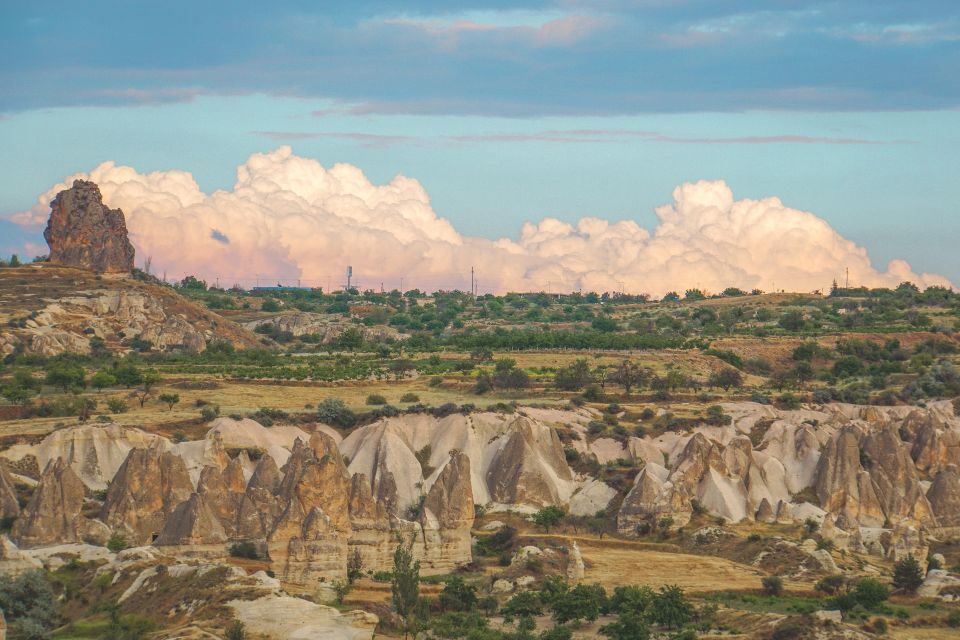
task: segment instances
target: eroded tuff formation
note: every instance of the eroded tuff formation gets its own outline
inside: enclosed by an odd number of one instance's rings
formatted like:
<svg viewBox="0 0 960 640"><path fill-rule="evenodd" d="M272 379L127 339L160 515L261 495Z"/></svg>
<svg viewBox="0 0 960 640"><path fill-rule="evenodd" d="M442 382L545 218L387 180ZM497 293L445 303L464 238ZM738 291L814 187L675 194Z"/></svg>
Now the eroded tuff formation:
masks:
<svg viewBox="0 0 960 640"><path fill-rule="evenodd" d="M76 179L71 188L60 192L51 203L51 214L43 235L50 248L49 260L54 263L91 270L98 273L130 273L134 266L134 249L129 240L124 215L120 209L110 209L104 205L99 188L95 183Z"/></svg>
<svg viewBox="0 0 960 640"><path fill-rule="evenodd" d="M749 518L768 522L804 520L811 517L821 522L823 535L834 540L842 548L896 557L911 553L924 558L925 533L941 533L960 524L960 475L956 466L960 460L960 422L950 402L940 402L923 409L908 407L889 408L830 405L815 410L781 411L754 405L727 405L734 418L733 425L685 435L668 434L655 439L631 444L631 449L647 456L646 463L623 502L618 517L618 530L628 535L666 515L682 526L698 508L734 522Z"/></svg>
<svg viewBox="0 0 960 640"><path fill-rule="evenodd" d="M584 455L631 458L641 468L618 509L617 526L628 536L668 515L681 526L698 510L732 521L820 521L822 535L843 549L898 558L909 553L925 558L926 536L960 533L960 422L950 402L933 402L925 408L833 405L788 412L749 403L725 405L733 424L643 438L589 440L583 425L592 417L585 409L575 412L526 408L513 415L478 413L437 418L420 414L386 419L353 430L346 439L322 424L309 429L279 425L267 430L251 420L217 419L204 440L176 444L134 429L83 427L58 431L37 445L20 445L0 453L18 469L44 469L30 503L21 512L12 536L21 546L41 546L67 541L103 539L117 533L136 543L157 545L176 555L221 556L233 542L252 542L287 582L305 584L319 577L342 578L349 557L358 552L366 569L388 569L398 540L411 542L426 571L446 571L469 560L474 506L530 512L546 505L559 505L577 514L592 515L615 500L618 492L597 478L571 471L558 432ZM0 509L17 509L10 477L0 470ZM96 519L90 493L109 484L109 491ZM232 458L225 453L236 448L257 452L254 461L244 452Z"/></svg>
<svg viewBox="0 0 960 640"><path fill-rule="evenodd" d="M104 543L110 535L119 535L133 545L156 545L178 555L223 556L232 542L251 542L272 562L278 575L291 584L311 584L320 577L335 579L345 577L348 556L358 551L368 569L388 569L398 540L411 544L425 571L449 571L471 559L470 530L475 516L469 459L460 451L451 451L420 498L417 511L393 512L375 499L366 475L349 473L334 438L322 432L294 439L284 466L279 467L269 454L264 454L254 465L244 453L232 459L224 454L221 431L213 431L210 438L196 446L177 448L158 438L130 450L112 478L97 520L81 515L89 498L87 488L64 456L49 461L31 500L17 521L12 538L22 548L83 541ZM77 438L58 438L72 454L77 454ZM199 461L205 462L194 484L189 469ZM98 447L88 446L83 451L90 456ZM92 477L89 482L95 486L103 479ZM42 442L36 449L49 452Z"/></svg>

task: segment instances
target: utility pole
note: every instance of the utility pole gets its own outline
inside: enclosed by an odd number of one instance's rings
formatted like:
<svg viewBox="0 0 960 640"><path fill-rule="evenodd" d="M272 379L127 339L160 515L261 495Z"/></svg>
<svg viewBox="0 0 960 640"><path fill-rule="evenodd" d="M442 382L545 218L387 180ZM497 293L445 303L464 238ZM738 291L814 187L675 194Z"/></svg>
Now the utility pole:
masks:
<svg viewBox="0 0 960 640"><path fill-rule="evenodd" d="M845 289L849 289L849 267L845 267Z"/></svg>
<svg viewBox="0 0 960 640"><path fill-rule="evenodd" d="M475 295L475 291L474 268L475 267L471 266L471 296L474 297Z"/></svg>
<svg viewBox="0 0 960 640"><path fill-rule="evenodd" d="M400 279L400 294L403 295L403 285L404 277L401 276Z"/></svg>

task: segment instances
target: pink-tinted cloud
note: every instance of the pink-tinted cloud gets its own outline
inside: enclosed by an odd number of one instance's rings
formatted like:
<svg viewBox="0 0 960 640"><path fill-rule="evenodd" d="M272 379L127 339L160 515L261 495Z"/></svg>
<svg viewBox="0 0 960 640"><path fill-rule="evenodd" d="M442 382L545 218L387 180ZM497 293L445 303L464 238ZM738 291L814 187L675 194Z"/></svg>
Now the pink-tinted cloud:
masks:
<svg viewBox="0 0 960 640"><path fill-rule="evenodd" d="M729 286L806 291L825 288L848 269L852 283L869 286L894 286L907 279L921 286L951 284L940 275L914 272L908 263L893 259L884 270L873 267L865 249L843 237L824 220L811 213L789 208L776 197L738 200L722 180L684 183L673 190L672 203L654 209L659 223L650 231L631 220L613 222L588 216L573 224L550 218L523 224L518 238L488 239L463 235L432 209L429 196L419 181L400 175L385 184L372 184L358 167L340 163L327 169L314 160L296 156L288 146L252 156L238 168L233 190L203 193L189 172L167 171L145 174L107 161L90 172L72 175L40 195L34 208L15 217L19 224L41 226L47 218L51 200L77 177L97 181L107 205L123 209L139 261L151 256L155 270L179 278L187 274L251 284L255 279L296 278L319 286L350 264L362 284L395 286L405 276L405 287L437 288L465 287L464 275L475 269L483 291L576 290L622 290L655 294L696 286L715 292Z"/></svg>

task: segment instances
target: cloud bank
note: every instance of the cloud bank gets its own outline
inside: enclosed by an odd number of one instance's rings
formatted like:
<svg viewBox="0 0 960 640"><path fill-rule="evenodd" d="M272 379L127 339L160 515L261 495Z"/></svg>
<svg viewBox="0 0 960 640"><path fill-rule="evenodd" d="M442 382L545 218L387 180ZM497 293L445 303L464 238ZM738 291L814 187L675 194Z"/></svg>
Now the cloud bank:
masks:
<svg viewBox="0 0 960 640"><path fill-rule="evenodd" d="M382 185L372 184L359 168L343 163L327 169L316 161L296 155L285 145L271 152L253 155L238 168L233 190L203 193L189 172L174 170L145 174L107 161L88 173L73 174L41 195L34 207L10 218L24 227L42 226L48 217L50 201L78 177L98 182L107 205L124 209L139 265L150 256L154 273L178 279L189 273L223 285L301 281L305 286L340 286L346 265L353 265L354 282L366 287L398 287L427 289L468 289L470 269L475 267L480 291L617 291L657 294L694 287L716 292L733 285L745 289L808 291L826 288L848 268L851 285L894 286L907 280L923 286L951 284L939 275L915 272L905 260L892 260L884 272L873 267L865 249L846 239L817 215L787 207L777 198L736 200L724 181L688 182L673 189L673 202L654 209L660 223L651 232L632 221L611 222L590 216L572 224L551 218L523 225L518 239L491 240L463 235L433 211L428 194L418 181L401 175Z"/></svg>

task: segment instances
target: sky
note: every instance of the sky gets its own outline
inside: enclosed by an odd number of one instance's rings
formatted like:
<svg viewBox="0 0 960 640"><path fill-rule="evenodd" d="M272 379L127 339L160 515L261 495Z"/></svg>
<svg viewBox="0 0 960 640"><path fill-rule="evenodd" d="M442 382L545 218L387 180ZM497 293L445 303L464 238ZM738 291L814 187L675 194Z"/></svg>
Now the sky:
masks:
<svg viewBox="0 0 960 640"><path fill-rule="evenodd" d="M492 291L518 287L658 290L696 286L822 287L849 267L867 284L884 284L903 276L930 284L959 284L960 194L960 4L952 1L821 2L680 0L492 2L106 2L4 2L0 11L0 253L43 254L42 219L53 186L110 162L131 171L97 174L117 184L103 192L109 206L124 206L135 247L178 277L189 269L212 277L331 279L353 262L368 284L420 278L423 287L461 286L471 265L487 261L484 279ZM284 193L242 189L252 163ZM737 216L758 202L765 216L751 221L770 232L753 238ZM365 230L385 219L382 255L370 256ZM146 176L188 172L195 186L168 188ZM809 256L787 265L755 244L760 241ZM253 275L247 250L270 254ZM794 211L811 214L810 225L828 224L830 232L798 223ZM363 175L346 181L333 168L341 163ZM171 241L171 226L197 235ZM344 197L364 200L362 208L343 206ZM403 176L400 200L390 187ZM602 232L583 220L604 220Z"/></svg>

